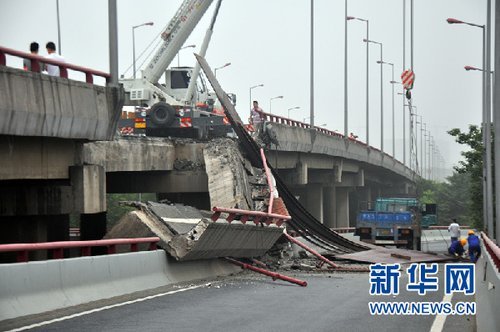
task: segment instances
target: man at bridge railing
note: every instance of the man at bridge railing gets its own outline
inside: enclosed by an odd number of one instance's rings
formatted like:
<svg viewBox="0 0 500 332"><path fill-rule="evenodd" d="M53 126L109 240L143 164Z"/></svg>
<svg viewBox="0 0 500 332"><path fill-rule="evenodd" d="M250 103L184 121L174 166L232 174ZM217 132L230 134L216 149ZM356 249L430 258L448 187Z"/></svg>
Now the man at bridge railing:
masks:
<svg viewBox="0 0 500 332"><path fill-rule="evenodd" d="M255 134L257 137L260 132L264 122L265 118L263 111L259 106L258 101L253 101L253 107L250 114L249 122L254 128Z"/></svg>
<svg viewBox="0 0 500 332"><path fill-rule="evenodd" d="M48 54L45 58L56 60L61 62L65 62L65 59L60 55L56 53L56 48L55 43L49 41L46 45L47 52ZM60 71L59 67L55 65L47 64L46 69L49 75L52 76L60 76Z"/></svg>
<svg viewBox="0 0 500 332"><path fill-rule="evenodd" d="M36 69L32 67L31 59L25 58L23 60L23 69L26 71L36 71ZM38 55L39 49L39 44L36 42L32 42L30 45L30 50L31 54L36 55ZM37 73L42 71L46 69L43 63L40 63L38 67Z"/></svg>

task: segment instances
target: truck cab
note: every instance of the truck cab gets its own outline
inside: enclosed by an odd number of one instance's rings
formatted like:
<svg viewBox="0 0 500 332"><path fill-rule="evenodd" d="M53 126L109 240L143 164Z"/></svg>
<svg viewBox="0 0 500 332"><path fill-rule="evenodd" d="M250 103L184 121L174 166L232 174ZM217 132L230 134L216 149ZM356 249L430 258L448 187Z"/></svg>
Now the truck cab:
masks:
<svg viewBox="0 0 500 332"><path fill-rule="evenodd" d="M359 236L362 241L378 245L390 245L420 250L420 236L421 208L416 198L379 198L374 202L366 202L366 206L359 211L356 221L356 229L355 234Z"/></svg>

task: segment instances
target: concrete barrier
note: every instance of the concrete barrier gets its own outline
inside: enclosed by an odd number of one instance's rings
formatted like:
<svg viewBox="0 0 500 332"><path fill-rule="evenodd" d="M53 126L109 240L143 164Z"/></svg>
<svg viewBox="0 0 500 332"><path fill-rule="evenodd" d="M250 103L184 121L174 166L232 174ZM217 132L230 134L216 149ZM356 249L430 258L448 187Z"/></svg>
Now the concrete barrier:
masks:
<svg viewBox="0 0 500 332"><path fill-rule="evenodd" d="M0 321L77 305L94 301L159 287L175 283L226 275L239 271L238 267L221 260L206 260L181 263L168 258L164 250L130 253L116 255L98 256L0 265Z"/></svg>
<svg viewBox="0 0 500 332"><path fill-rule="evenodd" d="M482 255L476 263L475 276L477 312L476 317L477 331L479 332L500 331L500 316L498 315L500 306L500 273L494 264L492 258L486 249L483 242L482 248Z"/></svg>

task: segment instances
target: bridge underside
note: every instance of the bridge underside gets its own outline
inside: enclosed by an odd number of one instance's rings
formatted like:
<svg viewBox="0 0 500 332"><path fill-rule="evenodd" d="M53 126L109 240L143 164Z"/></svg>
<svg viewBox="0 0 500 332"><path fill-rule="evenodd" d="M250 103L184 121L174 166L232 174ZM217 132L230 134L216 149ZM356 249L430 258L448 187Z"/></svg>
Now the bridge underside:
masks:
<svg viewBox="0 0 500 332"><path fill-rule="evenodd" d="M272 148L268 153L268 160L277 171L290 189L299 200L314 216L328 227L333 228L354 226L356 213L363 202L373 201L378 197L402 196L415 194L413 184L402 177L391 176L390 171L373 166L369 164L347 160L344 158L312 153L282 151Z"/></svg>

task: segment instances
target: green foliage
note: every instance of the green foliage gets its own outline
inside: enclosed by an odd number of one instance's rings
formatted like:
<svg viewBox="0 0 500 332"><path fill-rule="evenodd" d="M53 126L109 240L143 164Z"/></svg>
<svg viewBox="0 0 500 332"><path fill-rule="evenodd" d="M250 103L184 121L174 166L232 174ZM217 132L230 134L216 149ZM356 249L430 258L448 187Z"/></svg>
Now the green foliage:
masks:
<svg viewBox="0 0 500 332"><path fill-rule="evenodd" d="M419 198L421 203L437 203L438 225L448 225L452 218L456 218L460 224L470 224L469 209L471 198L469 191L470 179L467 173L462 174L455 171L452 176L446 178L446 181L440 183L423 179L418 182L417 185L421 194Z"/></svg>
<svg viewBox="0 0 500 332"><path fill-rule="evenodd" d="M462 132L457 127L447 132L451 135L455 137L457 143L468 146L469 149L460 153L466 159L459 162L459 166L455 166L455 170L460 174L468 176L468 186L469 198L467 204L468 206L466 216L467 214L468 223L479 229L483 229L483 162L484 146L482 140L482 130L474 125L469 125L469 132ZM463 180L461 184L465 184Z"/></svg>
<svg viewBox="0 0 500 332"><path fill-rule="evenodd" d="M139 194L107 194L107 229L110 230L120 219L124 215L129 212L134 210L134 208L118 204L123 201L135 201L139 200ZM148 193L141 195L141 201L154 201L157 199L155 194Z"/></svg>

